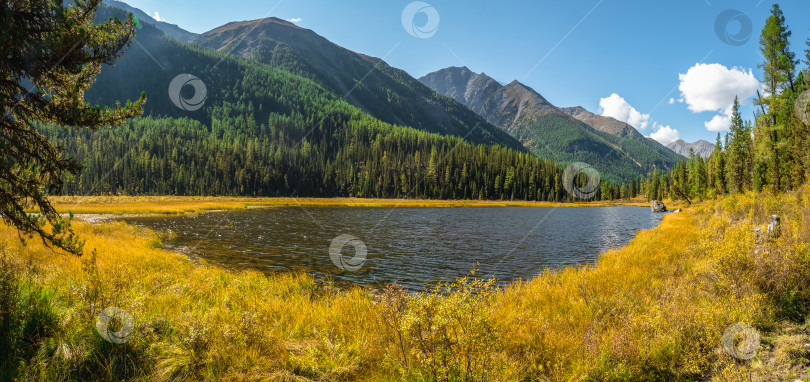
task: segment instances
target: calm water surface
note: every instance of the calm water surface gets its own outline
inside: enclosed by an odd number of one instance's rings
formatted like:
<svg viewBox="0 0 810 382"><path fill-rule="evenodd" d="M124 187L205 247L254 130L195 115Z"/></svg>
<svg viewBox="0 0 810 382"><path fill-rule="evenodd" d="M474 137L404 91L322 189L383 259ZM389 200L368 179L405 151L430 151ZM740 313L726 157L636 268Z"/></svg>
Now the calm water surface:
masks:
<svg viewBox="0 0 810 382"><path fill-rule="evenodd" d="M476 266L478 277L494 276L502 283L534 277L544 269L594 263L602 251L626 245L637 231L657 226L664 215L651 213L649 207L612 207L549 208L528 207L404 208L358 207L286 207L210 213L191 216L127 218L127 222L159 230L171 230L177 237L165 245L203 258L212 263L235 269L256 269L268 273L293 270L306 272L320 278L329 278L340 284L347 283L375 286L385 283L396 282L411 290L425 290L440 281L452 281L467 274ZM339 269L330 258L329 249L333 239L343 234L352 235L363 242L367 249L366 260L356 272ZM345 245L342 252L345 260L355 257L353 245Z"/></svg>

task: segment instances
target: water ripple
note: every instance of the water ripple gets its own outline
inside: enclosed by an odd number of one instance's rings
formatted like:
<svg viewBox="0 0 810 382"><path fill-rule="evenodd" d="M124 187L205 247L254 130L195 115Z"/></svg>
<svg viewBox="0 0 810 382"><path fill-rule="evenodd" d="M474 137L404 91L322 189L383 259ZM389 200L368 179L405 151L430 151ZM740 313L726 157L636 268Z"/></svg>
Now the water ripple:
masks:
<svg viewBox="0 0 810 382"><path fill-rule="evenodd" d="M190 216L127 218L128 222L160 230L171 230L177 235L170 245L174 248L186 248L210 262L235 269L255 269L267 273L296 270L341 282L369 285L396 282L411 290L425 290L440 281L452 281L467 274L475 267L480 277L496 276L500 283L531 278L546 269L594 263L601 252L623 246L640 230L657 226L663 215L651 213L648 207L613 207L549 208L511 207L409 208L337 207L289 207L220 212ZM343 271L333 264L328 253L331 240L344 233L360 239L367 247L366 261L358 272ZM346 256L350 246L342 252Z"/></svg>

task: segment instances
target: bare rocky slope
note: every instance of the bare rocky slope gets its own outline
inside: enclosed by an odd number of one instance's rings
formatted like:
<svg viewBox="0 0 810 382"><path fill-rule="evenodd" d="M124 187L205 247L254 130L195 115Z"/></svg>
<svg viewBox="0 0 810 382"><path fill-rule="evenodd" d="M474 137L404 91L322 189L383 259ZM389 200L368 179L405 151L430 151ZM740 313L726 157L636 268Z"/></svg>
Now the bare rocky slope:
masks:
<svg viewBox="0 0 810 382"><path fill-rule="evenodd" d="M689 155L690 148L694 150L694 154L703 158L706 159L710 157L714 150L715 145L705 140L700 140L692 143L688 143L681 139L680 139L667 145L668 148L681 155L688 157Z"/></svg>

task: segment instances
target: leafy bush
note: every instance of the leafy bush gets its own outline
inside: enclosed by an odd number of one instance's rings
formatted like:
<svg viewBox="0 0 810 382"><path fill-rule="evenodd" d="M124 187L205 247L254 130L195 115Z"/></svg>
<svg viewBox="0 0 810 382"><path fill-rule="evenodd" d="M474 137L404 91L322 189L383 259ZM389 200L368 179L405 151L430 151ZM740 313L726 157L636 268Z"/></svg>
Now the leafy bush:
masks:
<svg viewBox="0 0 810 382"><path fill-rule="evenodd" d="M494 278L487 281L465 277L452 284L438 286L428 293L405 296L400 288L389 287L382 296L384 316L383 320L392 331L402 356L400 370L408 379L437 381L478 381L493 380L503 373L504 365L499 364L496 354L502 350L499 330L490 317L490 299Z"/></svg>

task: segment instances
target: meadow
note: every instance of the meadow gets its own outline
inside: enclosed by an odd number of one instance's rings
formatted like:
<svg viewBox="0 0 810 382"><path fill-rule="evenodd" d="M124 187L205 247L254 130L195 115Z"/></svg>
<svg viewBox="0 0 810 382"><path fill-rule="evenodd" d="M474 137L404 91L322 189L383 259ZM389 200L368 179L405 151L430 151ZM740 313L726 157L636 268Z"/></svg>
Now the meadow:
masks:
<svg viewBox="0 0 810 382"><path fill-rule="evenodd" d="M105 380L430 381L697 380L781 380L807 377L810 349L809 328L803 323L810 303L807 242L810 235L810 186L799 191L777 195L750 193L703 202L666 216L658 228L639 232L627 246L604 253L595 265L546 271L536 278L497 288L472 274L428 293L410 294L393 284L383 289L337 289L328 281L290 272L268 276L252 271L232 272L164 249L162 234L117 222L73 224L86 243L83 257L53 252L33 238L22 242L13 228L0 228L0 346L10 350L0 355L0 379ZM59 209L68 208L79 214L174 213L303 202L297 199L87 197L55 200ZM107 307L119 307L133 316L132 333L123 344L105 341L96 327L98 314ZM734 357L720 342L727 328L736 322L752 326L761 336L753 359ZM771 240L753 233L756 227L764 229L771 214L782 216L781 238ZM308 200L312 203L378 203L367 199L346 201ZM113 331L126 329L126 322L110 322ZM733 343L743 347L750 338L735 338ZM457 207L467 202L438 202Z"/></svg>
<svg viewBox="0 0 810 382"><path fill-rule="evenodd" d="M58 211L65 213L70 211L76 214L99 214L114 215L137 214L170 214L195 213L216 210L228 210L262 207L304 206L308 207L329 206L364 207L535 207L552 207L556 206L577 207L614 206L618 205L645 206L650 204L641 198L622 200L596 201L568 203L537 201L503 200L461 200L340 198L246 197L167 196L166 196L58 196L50 198Z"/></svg>

